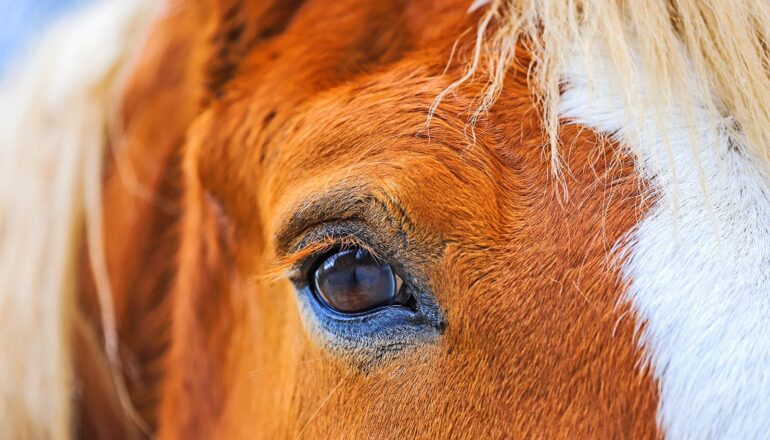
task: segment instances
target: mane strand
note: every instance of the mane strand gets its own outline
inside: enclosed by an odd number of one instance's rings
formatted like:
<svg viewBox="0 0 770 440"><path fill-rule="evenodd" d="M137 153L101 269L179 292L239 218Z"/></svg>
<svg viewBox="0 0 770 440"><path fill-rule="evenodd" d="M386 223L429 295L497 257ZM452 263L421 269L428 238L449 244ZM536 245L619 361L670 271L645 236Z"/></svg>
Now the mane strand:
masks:
<svg viewBox="0 0 770 440"><path fill-rule="evenodd" d="M73 435L73 404L76 386L72 347L78 316L75 303L82 245L87 238L92 260L100 257L102 244L100 190L103 158L108 142L108 125L115 108L121 80L128 71L130 56L141 39L152 15L153 0L112 0L100 2L55 25L0 85L0 119L4 120L0 134L0 423L5 437L67 439ZM106 352L111 361L117 361L117 345L113 313L103 264L93 264L98 287Z"/></svg>
<svg viewBox="0 0 770 440"><path fill-rule="evenodd" d="M470 10L486 7L481 21L477 52L486 62L488 76L487 85L471 123L492 106L502 87L505 74L515 62L515 46L524 44L532 52L531 79L543 106L544 126L550 140L551 159L554 173L559 173L558 134L560 96L564 86L569 87L564 78L571 56L583 57L582 62L590 64L592 51L598 43L607 54L619 80L624 82L625 111L629 114L651 114L663 119L670 102L684 101L685 107L702 106L707 110L713 129L728 129L732 134L735 147L759 164L766 174L770 175L770 72L770 12L766 0L743 0L735 3L718 0L544 0L481 0L474 3ZM468 79L480 66L477 60L469 66Z"/></svg>

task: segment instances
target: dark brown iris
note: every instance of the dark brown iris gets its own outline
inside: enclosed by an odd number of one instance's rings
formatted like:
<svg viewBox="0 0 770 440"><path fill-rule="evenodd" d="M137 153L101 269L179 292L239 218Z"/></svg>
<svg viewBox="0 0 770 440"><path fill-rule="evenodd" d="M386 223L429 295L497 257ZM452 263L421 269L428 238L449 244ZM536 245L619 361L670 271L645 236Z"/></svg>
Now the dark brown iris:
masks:
<svg viewBox="0 0 770 440"><path fill-rule="evenodd" d="M393 304L398 296L399 282L391 267L385 263L378 263L372 255L365 249L358 248L339 251L329 256L320 264L313 275L313 281L318 297L331 308L337 311L345 313L355 313L362 312L386 305Z"/></svg>

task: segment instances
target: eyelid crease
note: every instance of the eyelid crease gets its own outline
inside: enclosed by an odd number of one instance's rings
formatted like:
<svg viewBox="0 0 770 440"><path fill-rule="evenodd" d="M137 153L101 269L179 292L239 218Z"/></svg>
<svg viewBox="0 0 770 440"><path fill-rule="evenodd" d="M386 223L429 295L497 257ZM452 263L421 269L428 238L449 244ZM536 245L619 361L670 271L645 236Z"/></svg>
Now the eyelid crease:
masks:
<svg viewBox="0 0 770 440"><path fill-rule="evenodd" d="M336 220L360 217L366 203L369 192L365 188L351 187L337 187L310 198L304 201L293 209L287 220L276 234L275 239L279 253L288 252L291 243L295 241L296 237L321 224Z"/></svg>
<svg viewBox="0 0 770 440"><path fill-rule="evenodd" d="M378 214L383 213L385 219L391 223L394 228L404 233L414 229L414 223L403 206L395 196L382 189L375 191L370 188L345 187L333 189L303 202L292 211L288 219L279 229L274 238L279 253L288 253L291 243L295 242L295 238L311 229L330 222L357 219L367 222L368 218L372 217L372 210L376 210ZM379 215L374 215L379 218L384 218Z"/></svg>

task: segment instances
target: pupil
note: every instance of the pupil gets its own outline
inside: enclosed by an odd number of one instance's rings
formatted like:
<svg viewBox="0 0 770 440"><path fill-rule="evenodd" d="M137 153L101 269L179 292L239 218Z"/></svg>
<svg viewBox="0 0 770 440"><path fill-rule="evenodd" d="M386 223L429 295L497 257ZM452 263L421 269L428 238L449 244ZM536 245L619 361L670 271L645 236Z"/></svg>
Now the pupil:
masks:
<svg viewBox="0 0 770 440"><path fill-rule="evenodd" d="M380 306L390 304L397 297L395 276L390 266L386 264L379 265L369 252L361 248L340 251L328 257L315 271L314 280L316 291L321 300L334 310L347 313L362 312Z"/></svg>

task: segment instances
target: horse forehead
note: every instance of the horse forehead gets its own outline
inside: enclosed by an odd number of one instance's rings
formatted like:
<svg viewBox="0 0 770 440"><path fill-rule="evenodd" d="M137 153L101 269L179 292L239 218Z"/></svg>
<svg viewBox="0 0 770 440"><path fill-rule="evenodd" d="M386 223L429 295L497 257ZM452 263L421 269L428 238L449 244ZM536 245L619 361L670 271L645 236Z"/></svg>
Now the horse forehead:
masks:
<svg viewBox="0 0 770 440"><path fill-rule="evenodd" d="M415 68L434 76L440 76L447 63L453 44L465 28L474 24L477 17L468 14L453 1L421 1L373 2L351 1L339 2L307 1L294 14L285 29L272 38L246 45L245 56L233 55L224 46L210 57L208 70L215 72L223 68L236 70L234 81L226 85L232 95L255 96L254 105L273 106L281 104L294 105L325 91L372 73L391 70L394 64L403 65L405 60L411 60ZM407 90L415 91L404 83L400 88L404 97ZM230 28L224 24L221 32L227 33Z"/></svg>
<svg viewBox="0 0 770 440"><path fill-rule="evenodd" d="M501 133L479 129L475 141L471 143L466 116L453 110L470 104L472 100L455 97L448 110L442 106L430 121L429 110L437 95L448 86L449 80L440 76L441 68L423 54L406 57L373 73L364 72L344 79L336 78L337 84L311 88L295 82L291 77L273 77L267 82L255 82L238 105L224 107L221 121L245 120L243 124L233 128L247 142L229 145L240 156L264 156L266 170L280 162L284 178L291 178L291 169L305 169L313 165L325 165L332 169L346 163L360 163L395 155L402 159L442 160L443 164L455 169L463 168L470 172L479 167L486 169L506 160L503 150L495 147L504 144ZM515 120L515 125L537 125L537 118L532 113L528 119L522 110ZM526 95L529 91L522 89L519 94Z"/></svg>

